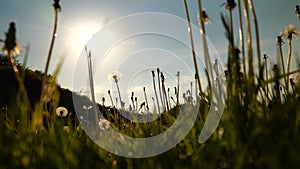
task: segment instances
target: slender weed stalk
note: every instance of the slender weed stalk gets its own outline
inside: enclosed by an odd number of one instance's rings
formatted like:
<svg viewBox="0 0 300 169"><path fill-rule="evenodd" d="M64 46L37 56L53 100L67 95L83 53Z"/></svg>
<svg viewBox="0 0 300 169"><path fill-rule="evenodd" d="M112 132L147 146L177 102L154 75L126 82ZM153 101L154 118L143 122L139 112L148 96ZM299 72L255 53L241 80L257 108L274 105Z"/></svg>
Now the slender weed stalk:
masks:
<svg viewBox="0 0 300 169"><path fill-rule="evenodd" d="M296 5L295 8L295 13L297 16L298 22L300 22L300 6L298 5Z"/></svg>
<svg viewBox="0 0 300 169"><path fill-rule="evenodd" d="M200 32L202 36L203 50L204 50L205 64L208 75L208 83L211 83L213 80L212 66L211 63L208 48L206 36L205 24L204 20L205 21L203 14L203 12L201 0L198 0L199 19L200 23Z"/></svg>
<svg viewBox="0 0 300 169"><path fill-rule="evenodd" d="M265 62L265 73L266 81L268 81L268 60L267 62L268 57L265 53L263 58ZM269 90L268 85L266 85L266 94L268 98Z"/></svg>
<svg viewBox="0 0 300 169"><path fill-rule="evenodd" d="M165 78L162 72L161 73L162 87L163 97L165 104L164 106L167 108L167 111L168 113L170 108L169 107L166 91L165 86Z"/></svg>
<svg viewBox="0 0 300 169"><path fill-rule="evenodd" d="M26 44L28 45L25 47L25 52L23 62L23 67L26 68L29 54L30 50L30 44Z"/></svg>
<svg viewBox="0 0 300 169"><path fill-rule="evenodd" d="M131 95L131 101L133 106L133 110L137 110L137 109L134 102L134 92L132 92Z"/></svg>
<svg viewBox="0 0 300 169"><path fill-rule="evenodd" d="M286 74L287 72L286 81L287 85L286 88L288 92L289 90L289 78L291 62L292 50L292 43L293 35L300 35L298 34L300 33L296 32L295 27L294 25L289 25L289 26L285 28L284 32L284 36L288 41L288 51L287 66L287 70Z"/></svg>
<svg viewBox="0 0 300 169"><path fill-rule="evenodd" d="M202 89L200 80L200 76L199 74L197 61L196 56L194 44L192 30L190 20L189 9L188 11L187 1L185 0L184 1L185 10L188 24L188 32L189 30L191 44L192 50L193 59L195 72L196 74L199 87L200 92L202 95ZM180 97L177 97L177 106L179 102L178 98ZM176 93L179 93L179 84L178 87L178 92ZM179 79L179 76L178 77Z"/></svg>
<svg viewBox="0 0 300 169"><path fill-rule="evenodd" d="M261 59L260 44L260 40L258 23L256 14L252 0L248 0L248 2L250 9L252 13L255 30L256 40L257 55L258 57L257 56L258 60L258 67L261 68Z"/></svg>
<svg viewBox="0 0 300 169"><path fill-rule="evenodd" d="M115 108L115 107L111 94L110 90L108 90L108 94L111 102L112 107Z"/></svg>
<svg viewBox="0 0 300 169"><path fill-rule="evenodd" d="M283 74L287 74L285 72L285 63L283 54L282 45L284 43L282 39L282 36L277 36L277 45L279 48L279 52L281 64L282 68L281 69ZM286 79L287 78L284 78L285 86L286 86L288 85Z"/></svg>
<svg viewBox="0 0 300 169"><path fill-rule="evenodd" d="M239 30L240 46L242 58L243 68L244 75L244 79L245 79L246 73L246 63L245 52L244 37L243 24L242 13L241 0L238 0L238 5L239 21Z"/></svg>
<svg viewBox="0 0 300 169"><path fill-rule="evenodd" d="M161 80L160 77L160 73L161 73L159 68L157 68L157 75L158 83L159 91L160 99L162 106L163 110L162 108L162 111L165 111L165 106L164 101L162 95L161 82L160 84Z"/></svg>
<svg viewBox="0 0 300 169"><path fill-rule="evenodd" d="M61 69L64 60L64 56L60 58L58 64L57 62L56 67L54 70L52 74L53 74L48 80L47 84L45 86L45 92L43 96L36 105L34 111L32 119L31 127L33 131L37 132L36 133L41 131L45 129L45 127L50 128L51 128L49 118L51 117L50 112L51 114L51 109L56 108L59 102L59 93L57 89L57 83L56 85L58 75ZM46 124L43 124L43 116L46 117ZM46 108L46 112L44 114L44 112ZM52 117L53 119L53 114Z"/></svg>
<svg viewBox="0 0 300 169"><path fill-rule="evenodd" d="M247 41L248 59L248 64L249 68L248 70L249 82L251 86L254 84L254 73L253 56L252 41L252 37L251 28L249 12L249 3L248 5L247 0L243 0L244 11L244 15L246 20L247 36Z"/></svg>
<svg viewBox="0 0 300 169"><path fill-rule="evenodd" d="M146 92L146 87L143 87L143 91L146 104L146 110L149 110L149 106Z"/></svg>
<svg viewBox="0 0 300 169"><path fill-rule="evenodd" d="M288 39L288 51L287 66L287 76L286 78L287 85L286 87L288 92L289 86L289 77L291 62L292 48L292 39Z"/></svg>
<svg viewBox="0 0 300 169"><path fill-rule="evenodd" d="M229 10L229 15L230 19L229 23L230 21L230 35L234 41L234 35L233 22L233 18L232 14L234 9L236 6L236 4L234 0L227 0L226 7L227 10ZM233 45L234 47L234 44Z"/></svg>
<svg viewBox="0 0 300 169"><path fill-rule="evenodd" d="M152 71L152 72L153 86L156 100L158 109L158 114L160 114L161 110L160 112L160 107L159 103L158 98L156 87L155 80L155 71Z"/></svg>
<svg viewBox="0 0 300 169"><path fill-rule="evenodd" d="M19 87L20 96L22 100L20 100L26 104L27 105L25 105L28 110L25 111L29 111L24 114L28 115L29 114L27 113L32 111L32 109L29 97L25 86L22 78L21 77L14 58L13 56L17 56L16 57L20 54L20 50L21 50L18 44L16 37L16 32L15 23L11 21L8 32L6 34L6 38L4 42L3 51L7 56L8 60L13 71L13 73L16 79L17 83ZM25 121L25 123L27 123L29 119L27 119L30 116L27 116ZM23 112L21 115L23 116Z"/></svg>
<svg viewBox="0 0 300 169"><path fill-rule="evenodd" d="M198 91L198 86L197 88L198 84L197 86L198 81L197 78L198 78L196 74L195 73L195 78L194 76L195 82L195 93L196 99L196 103L198 103L198 94L199 96Z"/></svg>
<svg viewBox="0 0 300 169"><path fill-rule="evenodd" d="M134 101L135 99L136 110L138 110L138 100L136 96L135 98Z"/></svg>
<svg viewBox="0 0 300 169"><path fill-rule="evenodd" d="M86 56L87 54L88 67L89 79L90 85L90 89L93 105L94 112L95 122L96 127L99 122L98 114L97 105L95 98L94 82L93 79L92 65L91 56L91 51L89 51L87 50L87 46L85 46Z"/></svg>
<svg viewBox="0 0 300 169"><path fill-rule="evenodd" d="M161 114L159 102L156 88L155 81L155 72L156 71L152 70L152 74L153 84L154 91L156 99L158 112L159 116ZM158 120L159 120L159 132L161 130L162 124L162 122L161 115ZM154 98L152 98L153 100L154 103Z"/></svg>
<svg viewBox="0 0 300 169"><path fill-rule="evenodd" d="M111 91L109 90L108 89L108 93L111 103L113 109L114 117L116 116L116 108L114 104L114 102L111 95Z"/></svg>
<svg viewBox="0 0 300 169"><path fill-rule="evenodd" d="M41 94L40 98L42 99L44 94L44 88L46 84L47 80L47 76L49 67L52 54L56 37L57 37L57 33L58 19L58 14L61 10L59 3L60 0L54 0L54 4L53 4L55 16L54 19L54 25L53 30L52 37L50 45L50 48L48 54L45 68L42 83L41 90Z"/></svg>
<svg viewBox="0 0 300 169"><path fill-rule="evenodd" d="M171 108L170 95L170 88L167 88L167 96L168 98L169 108Z"/></svg>
<svg viewBox="0 0 300 169"><path fill-rule="evenodd" d="M176 102L176 105L178 108L179 104L179 94L180 80L180 73L178 70L176 75L177 77L177 88L175 87Z"/></svg>
<svg viewBox="0 0 300 169"><path fill-rule="evenodd" d="M193 82L190 82L190 94L192 98L193 96ZM193 101L193 100L192 99L192 101Z"/></svg>

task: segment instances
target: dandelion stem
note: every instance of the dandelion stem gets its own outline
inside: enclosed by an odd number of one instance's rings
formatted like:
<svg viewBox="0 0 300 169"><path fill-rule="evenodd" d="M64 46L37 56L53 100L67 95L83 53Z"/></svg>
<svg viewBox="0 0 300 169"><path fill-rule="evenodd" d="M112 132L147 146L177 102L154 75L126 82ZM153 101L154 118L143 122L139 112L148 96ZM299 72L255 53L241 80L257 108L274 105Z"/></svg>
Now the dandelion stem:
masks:
<svg viewBox="0 0 300 169"><path fill-rule="evenodd" d="M282 72L285 76L285 68L284 64L285 62L284 61L282 49L281 38L280 36L276 37L280 39L278 40L279 52L280 58L281 60ZM289 86L288 85L286 80L288 79L284 78L285 86Z"/></svg>
<svg viewBox="0 0 300 169"><path fill-rule="evenodd" d="M241 3L240 1L242 0L238 0L238 4L239 20L239 32L241 49L242 59L243 67L244 77L246 74L246 62L245 53L244 38L243 24L242 17Z"/></svg>
<svg viewBox="0 0 300 169"><path fill-rule="evenodd" d="M159 92L161 103L163 108L162 111L165 111L165 107L163 98L162 97L162 92L160 80L160 70L161 69L157 68L157 73L158 77L157 75L158 81Z"/></svg>
<svg viewBox="0 0 300 169"><path fill-rule="evenodd" d="M249 16L249 7L247 1L248 0L243 0L244 9L244 13L246 21L247 33L247 44L248 50L248 62L249 69L248 71L250 85L254 83L254 76L253 59L252 42L252 37L250 21Z"/></svg>
<svg viewBox="0 0 300 169"><path fill-rule="evenodd" d="M259 32L258 23L256 14L252 0L248 0L249 6L252 12L254 24L256 37L256 46L257 50L258 62L258 67L260 70L261 66L261 58L260 58L261 56L260 47Z"/></svg>
<svg viewBox="0 0 300 169"><path fill-rule="evenodd" d="M11 53L12 52L8 51L8 59L10 63L14 73L14 75L17 81L18 86L19 84L20 89L19 89L20 91L23 95L24 96L28 106L29 110L30 113L31 111L32 110L30 101L27 91L23 82L21 78L17 67L13 57L12 58Z"/></svg>
<svg viewBox="0 0 300 169"><path fill-rule="evenodd" d="M192 50L193 59L195 71L197 78L198 83L200 92L202 95L202 89L200 79L199 70L198 72L198 67L197 63L195 50L192 31L190 20L189 12L186 0L184 0L185 10L188 23L188 29L189 31L191 44ZM202 12L200 10L200 16L202 16ZM179 87L178 89L178 94L179 92Z"/></svg>
<svg viewBox="0 0 300 169"><path fill-rule="evenodd" d="M268 63L267 58L268 58L266 54L264 54L265 66L266 66L265 71L266 81L268 81ZM266 88L266 93L268 99L269 88L267 83Z"/></svg>
<svg viewBox="0 0 300 169"><path fill-rule="evenodd" d="M234 47L234 36L233 23L232 10L234 9L230 9L229 11L230 19L230 37L231 37L233 41L232 40L232 44L233 42L232 47Z"/></svg>
<svg viewBox="0 0 300 169"><path fill-rule="evenodd" d="M292 39L289 39L288 42L288 53L287 66L287 70L286 83L287 87L286 85L287 91L288 93L289 87L289 81L290 67L291 63L289 62L291 62L292 48Z"/></svg>
<svg viewBox="0 0 300 169"><path fill-rule="evenodd" d="M210 84L213 80L213 78L212 67L209 54L207 42L206 37L206 33L204 21L203 17L202 6L201 0L198 0L198 6L200 21L200 25L202 33L201 32L202 37L203 47L204 50L205 64L208 74L208 79ZM198 79L200 82L199 78ZM200 91L201 93L201 88Z"/></svg>
<svg viewBox="0 0 300 169"><path fill-rule="evenodd" d="M54 21L54 25L50 47L48 54L45 68L43 78L41 89L41 94L40 98L42 99L45 91L44 92L45 88L44 90L47 80L47 75L50 63L51 57L53 50L54 44L57 34L58 18L58 14L60 10L60 8L58 8L54 5L55 14Z"/></svg>
<svg viewBox="0 0 300 169"><path fill-rule="evenodd" d="M91 94L93 105L94 113L95 121L96 123L95 122L96 127L99 122L98 115L97 106L95 98L94 85L93 78L92 67L91 54L90 50L88 53L87 48L86 46L85 48L86 52L88 61L88 66L89 76L90 86Z"/></svg>
<svg viewBox="0 0 300 169"><path fill-rule="evenodd" d="M153 83L154 90L157 103L158 111L159 115L160 113L160 107L158 99L157 90L156 92L155 78L155 73L156 72L152 71Z"/></svg>
<svg viewBox="0 0 300 169"><path fill-rule="evenodd" d="M163 73L161 72L162 86L163 97L164 99L165 105L164 105L167 109L167 113L169 110L169 104L168 103L166 91L164 82L165 80Z"/></svg>
<svg viewBox="0 0 300 169"><path fill-rule="evenodd" d="M146 104L146 110L150 110L149 109L148 101L146 93L146 89L147 88L143 87L144 96Z"/></svg>
<svg viewBox="0 0 300 169"><path fill-rule="evenodd" d="M176 93L176 105L178 108L179 104L179 94L180 80L180 73L178 70L177 75L177 87L175 91Z"/></svg>
<svg viewBox="0 0 300 169"><path fill-rule="evenodd" d="M115 107L114 104L110 91L111 90L108 90L108 94L110 98L111 104L113 108Z"/></svg>

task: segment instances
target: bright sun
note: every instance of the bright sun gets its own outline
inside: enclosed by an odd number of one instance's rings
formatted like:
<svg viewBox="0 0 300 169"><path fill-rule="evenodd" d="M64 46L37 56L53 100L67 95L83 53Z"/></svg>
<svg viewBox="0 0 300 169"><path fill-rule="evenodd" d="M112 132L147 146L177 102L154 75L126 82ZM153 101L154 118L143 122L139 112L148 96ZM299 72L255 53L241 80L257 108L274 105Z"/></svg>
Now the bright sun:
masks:
<svg viewBox="0 0 300 169"><path fill-rule="evenodd" d="M67 42L70 49L77 51L81 51L84 47L84 46L88 41L91 37L92 38L95 33L100 30L101 26L101 24L93 23L80 23L80 24L73 26L70 28L69 29L69 37Z"/></svg>

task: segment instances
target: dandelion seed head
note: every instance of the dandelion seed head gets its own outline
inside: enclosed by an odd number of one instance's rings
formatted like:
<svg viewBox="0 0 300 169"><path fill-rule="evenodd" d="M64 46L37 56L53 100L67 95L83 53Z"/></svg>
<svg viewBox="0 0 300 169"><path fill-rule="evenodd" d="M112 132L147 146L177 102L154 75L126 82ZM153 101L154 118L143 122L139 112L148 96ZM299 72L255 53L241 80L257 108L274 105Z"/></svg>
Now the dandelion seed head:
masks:
<svg viewBox="0 0 300 169"><path fill-rule="evenodd" d="M62 117L66 117L68 114L68 110L64 107L58 107L56 110L56 112L57 116Z"/></svg>
<svg viewBox="0 0 300 169"><path fill-rule="evenodd" d="M276 41L277 45L281 47L284 42L283 42L282 38L282 33L280 33L281 35L279 37L278 35Z"/></svg>
<svg viewBox="0 0 300 169"><path fill-rule="evenodd" d="M120 72L116 71L111 72L108 76L108 80L112 83L115 82L117 83L121 78L122 77Z"/></svg>
<svg viewBox="0 0 300 169"><path fill-rule="evenodd" d="M203 23L207 24L211 23L211 19L207 14L205 10L202 10L202 13ZM198 16L198 23L201 24L201 18L199 13Z"/></svg>
<svg viewBox="0 0 300 169"><path fill-rule="evenodd" d="M53 6L56 10L61 11L61 7L59 3L60 0L54 0L54 2Z"/></svg>
<svg viewBox="0 0 300 169"><path fill-rule="evenodd" d="M110 125L110 122L105 119L100 119L99 122L99 126L100 130L105 130L109 129Z"/></svg>
<svg viewBox="0 0 300 169"><path fill-rule="evenodd" d="M292 40L294 34L295 35L299 36L299 34L296 30L294 25L292 24L289 25L284 29L283 34L284 38L289 39L287 40Z"/></svg>

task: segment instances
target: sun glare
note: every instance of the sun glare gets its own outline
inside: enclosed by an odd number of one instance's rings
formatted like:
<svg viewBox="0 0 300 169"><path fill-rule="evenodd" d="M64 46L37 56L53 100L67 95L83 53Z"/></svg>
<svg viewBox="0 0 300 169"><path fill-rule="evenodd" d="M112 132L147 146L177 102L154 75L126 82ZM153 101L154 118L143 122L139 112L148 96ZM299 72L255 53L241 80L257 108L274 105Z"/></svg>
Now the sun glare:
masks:
<svg viewBox="0 0 300 169"><path fill-rule="evenodd" d="M69 30L70 32L69 37L67 42L69 47L74 50L79 50L81 51L84 47L84 46L89 40L91 38L95 35L96 32L100 30L101 26L101 24L93 23L80 23L80 24L70 27Z"/></svg>

